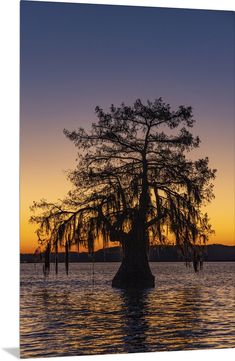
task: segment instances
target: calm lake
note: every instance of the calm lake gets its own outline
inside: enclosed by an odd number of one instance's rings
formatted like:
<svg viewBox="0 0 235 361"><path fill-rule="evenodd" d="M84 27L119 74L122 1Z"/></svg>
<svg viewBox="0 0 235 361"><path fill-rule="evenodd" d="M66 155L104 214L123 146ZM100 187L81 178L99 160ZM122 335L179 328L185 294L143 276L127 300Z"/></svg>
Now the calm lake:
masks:
<svg viewBox="0 0 235 361"><path fill-rule="evenodd" d="M59 264L59 274L55 276L53 264L50 276L45 279L42 273L42 264L21 264L21 309L20 313L21 349L21 357L30 357L120 353L211 348L229 348L235 346L235 287L234 280L235 262L205 263L203 272L195 274L192 268L186 268L183 263L151 263L151 268L155 278L156 285L154 289L136 292L130 292L111 288L111 280L120 264L116 263L94 263L94 276L91 263L77 263L70 264L69 276L65 274L64 264Z"/></svg>

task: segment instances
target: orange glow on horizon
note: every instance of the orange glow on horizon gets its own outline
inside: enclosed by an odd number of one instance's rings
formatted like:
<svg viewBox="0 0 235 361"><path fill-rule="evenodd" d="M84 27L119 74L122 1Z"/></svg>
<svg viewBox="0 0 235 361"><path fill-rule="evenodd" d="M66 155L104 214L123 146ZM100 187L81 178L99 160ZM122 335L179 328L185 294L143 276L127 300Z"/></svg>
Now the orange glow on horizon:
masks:
<svg viewBox="0 0 235 361"><path fill-rule="evenodd" d="M33 138L28 135L22 134L21 162L20 193L20 249L22 253L33 253L38 246L37 235L35 234L36 226L29 223L29 219L31 215L29 209L34 201L38 201L42 198L53 201L64 198L71 187L64 170L74 169L76 165L75 161L76 155L76 150L73 144L67 140L59 128L57 131L46 135L46 140L39 137L33 142ZM217 175L214 183L215 187L214 189L215 197L210 204L208 204L204 211L208 213L209 218L215 233L210 238L209 244L216 243L227 245L235 245L235 234L234 221L235 217L234 200L234 156L232 150L228 151L227 148L221 150L213 149L209 143L202 142L197 157L209 156L210 166L217 169ZM193 132L200 135L201 131L198 129ZM28 149L24 144L28 141Z"/></svg>

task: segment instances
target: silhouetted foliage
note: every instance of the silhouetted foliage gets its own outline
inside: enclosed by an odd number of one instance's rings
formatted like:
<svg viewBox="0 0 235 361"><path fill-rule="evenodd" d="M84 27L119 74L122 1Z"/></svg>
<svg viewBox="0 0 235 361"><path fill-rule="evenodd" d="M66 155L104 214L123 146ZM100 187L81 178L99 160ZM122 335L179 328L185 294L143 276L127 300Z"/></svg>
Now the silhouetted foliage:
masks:
<svg viewBox="0 0 235 361"><path fill-rule="evenodd" d="M199 146L200 140L188 130L193 127L194 121L191 107L180 106L175 111L160 98L144 104L138 99L132 107L123 104L119 107L111 106L108 113L99 107L95 109L98 121L92 124L90 132L81 128L73 131L63 130L66 137L72 141L78 150L78 163L76 169L68 174L73 186L66 199L55 203L50 203L44 200L34 204L32 209L41 210L41 213L31 217L31 221L39 223L38 236L39 242L57 252L59 247L64 247L67 253L73 244L86 246L89 253L93 253L95 241L103 239L104 248L110 242L118 242L122 245L124 257L139 258L129 250L141 246L141 251L146 250L146 255L150 244L163 244L173 240L179 248L187 260L193 257L194 261L199 261L199 256L195 254L195 245L205 244L212 230L207 215L202 213L202 207L213 198L213 186L211 182L215 177L215 170L209 169L208 158L193 160L187 157L190 151ZM133 247L126 248L127 243L132 243Z"/></svg>

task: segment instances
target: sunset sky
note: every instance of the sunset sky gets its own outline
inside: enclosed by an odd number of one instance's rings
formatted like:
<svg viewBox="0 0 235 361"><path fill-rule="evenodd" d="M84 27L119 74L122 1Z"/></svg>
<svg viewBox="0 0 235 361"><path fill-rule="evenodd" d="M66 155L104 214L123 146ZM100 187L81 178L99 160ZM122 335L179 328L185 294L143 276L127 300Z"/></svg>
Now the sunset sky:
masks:
<svg viewBox="0 0 235 361"><path fill-rule="evenodd" d="M234 16L232 12L148 8L117 6L86 5L21 1L21 160L20 169L21 211L21 252L33 252L37 246L37 239L34 226L28 223L30 216L29 208L33 201L43 198L54 201L65 196L71 185L66 179L66 170L73 169L76 164L76 148L63 134L63 129L75 129L81 126L87 128L96 120L94 112L96 104L106 109L113 103L118 106L123 101L130 106L138 97L144 101L161 97L173 107L183 104L192 106L196 123L193 132L201 138L201 146L197 152L198 156L209 156L211 168L217 168L217 177L215 183L215 200L206 208L216 233L211 239L209 243L235 244L234 215L235 158L234 123L235 70L234 65L235 57Z"/></svg>

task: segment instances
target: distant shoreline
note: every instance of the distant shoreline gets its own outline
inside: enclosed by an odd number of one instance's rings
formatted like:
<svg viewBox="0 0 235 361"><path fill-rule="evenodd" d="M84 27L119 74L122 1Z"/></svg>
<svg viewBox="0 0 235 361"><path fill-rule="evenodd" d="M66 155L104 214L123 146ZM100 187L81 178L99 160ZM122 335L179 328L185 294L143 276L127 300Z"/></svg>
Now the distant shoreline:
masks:
<svg viewBox="0 0 235 361"><path fill-rule="evenodd" d="M76 262L81 263L104 262L120 262L122 257L121 254L121 247L111 247L104 250L102 249L97 250L92 257L86 252L79 253L77 252L70 252L69 257L69 262L74 263ZM230 246L219 244L214 244L206 246L206 251L204 257L205 262L235 262L235 246ZM150 262L185 262L176 246L156 246L150 248L149 259ZM41 258L31 253L27 253L25 254L20 254L20 263L39 263ZM58 255L58 263L63 263L65 258L65 253L61 251ZM51 262L53 263L55 260L55 255L53 252L51 255Z"/></svg>

